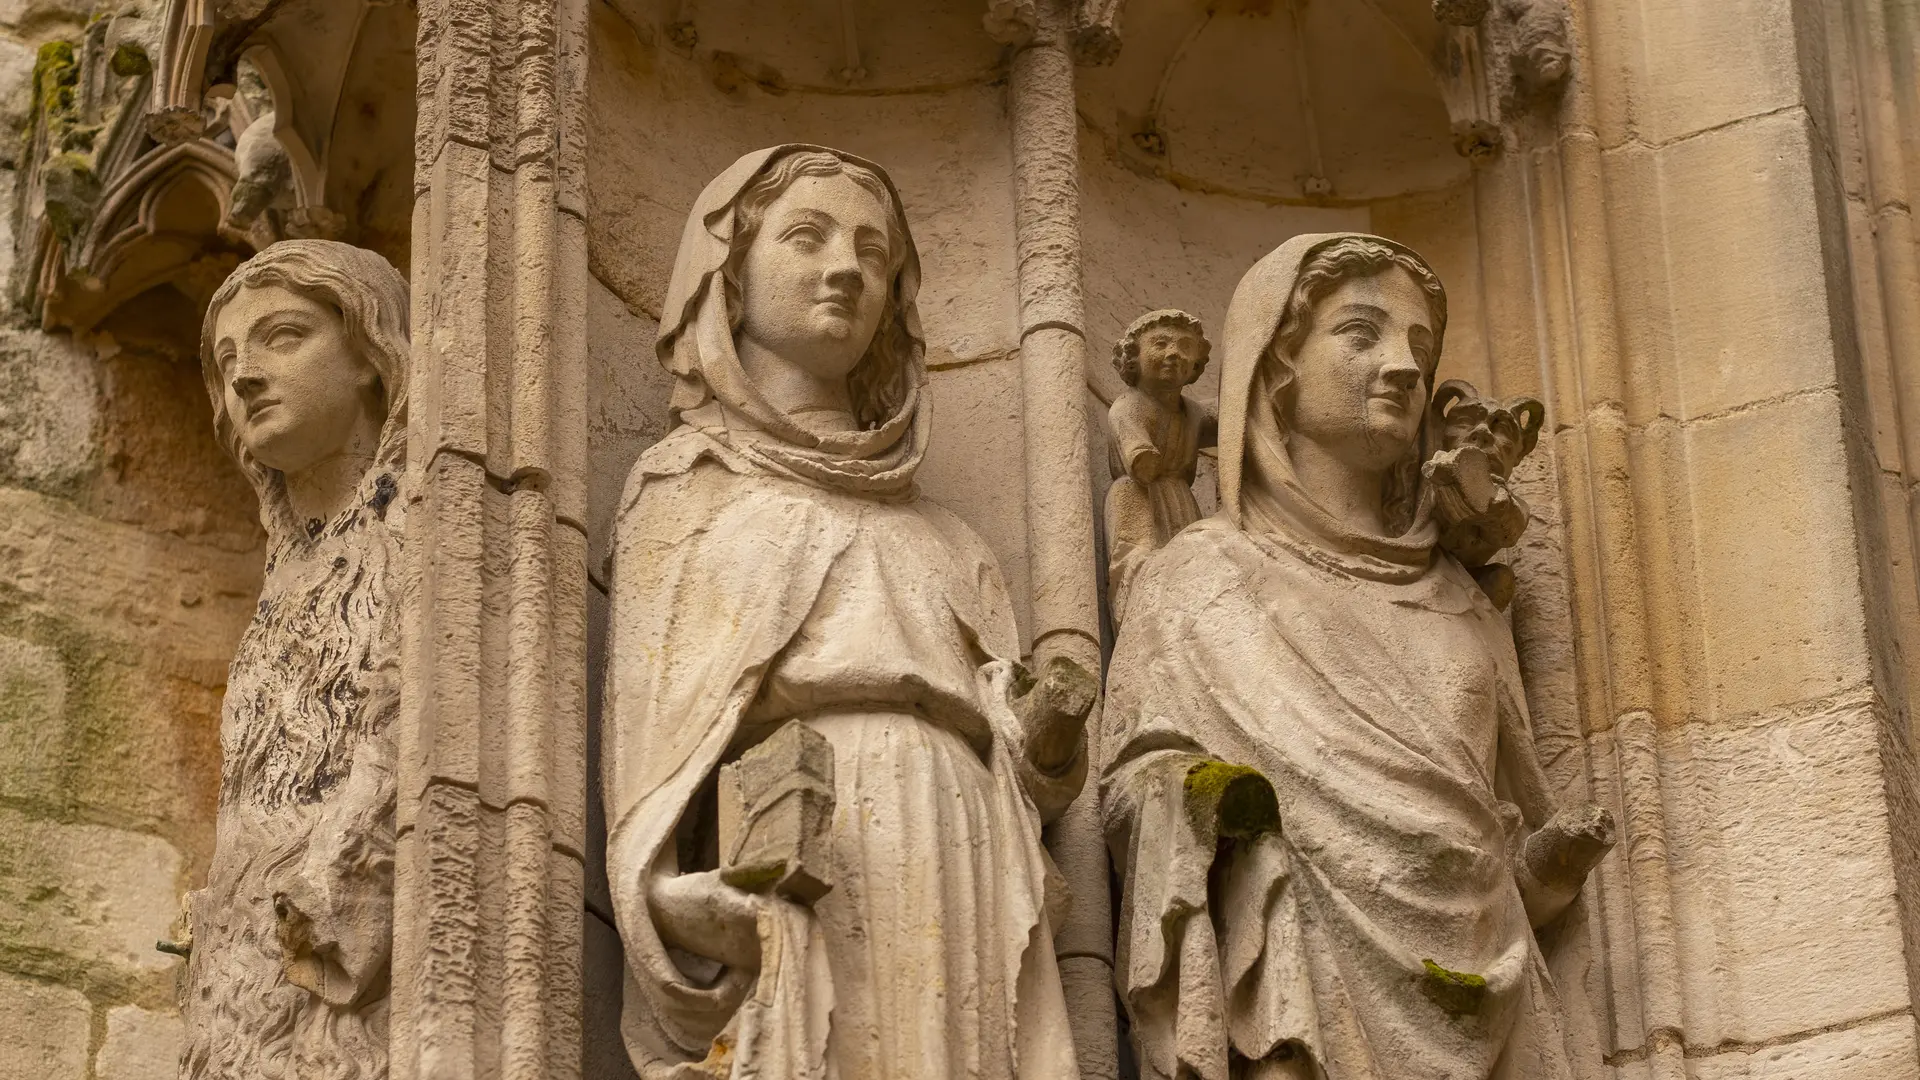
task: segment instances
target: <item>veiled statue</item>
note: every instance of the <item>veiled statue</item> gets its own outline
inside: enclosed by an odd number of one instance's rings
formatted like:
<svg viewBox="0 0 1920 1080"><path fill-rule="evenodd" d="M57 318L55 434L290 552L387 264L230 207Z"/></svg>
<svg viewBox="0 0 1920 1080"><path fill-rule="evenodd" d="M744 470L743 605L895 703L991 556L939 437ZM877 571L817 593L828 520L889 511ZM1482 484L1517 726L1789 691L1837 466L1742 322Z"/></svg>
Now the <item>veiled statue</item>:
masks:
<svg viewBox="0 0 1920 1080"><path fill-rule="evenodd" d="M1458 416L1443 470L1421 468L1443 446L1428 406L1446 325L1445 292L1430 266L1413 251L1375 236L1336 234L1296 237L1263 259L1241 280L1226 318L1219 431L1221 510L1175 537L1140 568L1110 668L1099 777L1109 846L1123 879L1116 972L1144 1078L1363 1080L1564 1080L1570 1076L1560 1003L1533 931L1566 909L1611 841L1611 819L1597 807L1559 813L1535 751L1512 636L1500 613L1442 538L1475 532L1450 514L1493 514L1481 536L1501 535L1512 509L1492 436Z"/></svg>
<svg viewBox="0 0 1920 1080"><path fill-rule="evenodd" d="M197 1080L373 1080L387 1076L388 967L392 936L394 753L388 730L397 710L397 614L388 594L397 563L406 434L408 290L403 276L376 253L331 241L291 240L272 245L239 267L215 293L205 317L200 355L219 437L258 492L268 551L260 603L231 664L221 722L222 768L215 847L206 886L189 896L191 945L183 1011L187 1031L180 1076Z"/></svg>
<svg viewBox="0 0 1920 1080"><path fill-rule="evenodd" d="M628 968L622 1034L641 1076L867 1080L1060 1078L1078 1075L1051 940L1063 895L1039 832L1079 791L1086 769L1081 727L1092 698L1091 677L1076 669L1024 674L1010 601L994 558L973 530L917 493L914 480L930 435L923 339L916 304L921 269L898 194L879 166L821 146L785 145L747 154L708 185L691 209L667 293L655 352L675 378L672 432L642 455L625 485L614 540L603 782L610 830L607 864Z"/></svg>

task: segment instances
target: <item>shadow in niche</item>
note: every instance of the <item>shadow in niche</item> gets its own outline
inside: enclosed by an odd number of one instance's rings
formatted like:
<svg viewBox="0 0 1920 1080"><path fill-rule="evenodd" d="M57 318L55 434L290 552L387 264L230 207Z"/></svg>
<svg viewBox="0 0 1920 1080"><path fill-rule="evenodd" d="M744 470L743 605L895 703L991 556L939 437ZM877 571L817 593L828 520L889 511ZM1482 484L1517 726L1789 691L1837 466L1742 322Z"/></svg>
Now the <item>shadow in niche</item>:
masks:
<svg viewBox="0 0 1920 1080"><path fill-rule="evenodd" d="M102 426L100 467L79 494L82 506L102 518L178 535L228 550L241 551L256 549L264 542L254 491L214 436L211 404L202 378L198 356L201 306L169 284L147 290L117 308L88 338L94 344Z"/></svg>

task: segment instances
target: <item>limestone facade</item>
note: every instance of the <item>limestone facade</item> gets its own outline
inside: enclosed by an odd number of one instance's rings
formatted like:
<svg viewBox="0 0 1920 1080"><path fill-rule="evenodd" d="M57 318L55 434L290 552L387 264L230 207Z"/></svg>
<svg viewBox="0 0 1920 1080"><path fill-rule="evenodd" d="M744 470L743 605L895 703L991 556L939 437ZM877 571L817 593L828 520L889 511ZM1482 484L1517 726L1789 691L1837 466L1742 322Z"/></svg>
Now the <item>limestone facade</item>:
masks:
<svg viewBox="0 0 1920 1080"><path fill-rule="evenodd" d="M1506 609L1541 764L1558 800L1609 808L1620 838L1571 908L1538 936L1567 1017L1568 1058L1577 1077L1894 1079L1920 1073L1920 771L1912 731L1919 644L1920 301L1909 175L1920 169L1915 13L1893 0L1488 0L917 0L913 4L779 0L0 0L0 118L21 136L2 149L10 315L0 333L0 1074L72 1080L170 1076L178 1019L180 899L208 878L221 773L218 728L229 662L259 599L266 539L248 482L222 454L196 368L201 312L234 265L279 238L338 238L379 252L412 279L414 315L398 779L392 1074L409 1077L629 1076L619 1031L623 963L598 790L611 542L630 466L668 431L672 380L652 352L685 217L704 184L746 151L796 141L836 147L885 166L908 212L924 271L918 299L935 432L917 476L922 495L967 523L1004 574L1019 650L1036 669L1057 656L1099 671L1114 643L1106 570L1107 410L1127 388L1105 358L1142 312L1178 308L1219 329L1240 275L1291 236L1345 230L1384 235L1421 253L1447 286L1451 314L1437 380L1464 378L1489 400L1539 399L1547 420L1511 485L1529 512ZM1077 901L1053 941L1083 1077L1133 1076L1113 991L1114 929L1097 813L1084 796L1045 835ZM1194 492L1202 516L1216 510L1217 456L1200 450ZM1202 409L1219 404L1218 362L1186 391Z"/></svg>

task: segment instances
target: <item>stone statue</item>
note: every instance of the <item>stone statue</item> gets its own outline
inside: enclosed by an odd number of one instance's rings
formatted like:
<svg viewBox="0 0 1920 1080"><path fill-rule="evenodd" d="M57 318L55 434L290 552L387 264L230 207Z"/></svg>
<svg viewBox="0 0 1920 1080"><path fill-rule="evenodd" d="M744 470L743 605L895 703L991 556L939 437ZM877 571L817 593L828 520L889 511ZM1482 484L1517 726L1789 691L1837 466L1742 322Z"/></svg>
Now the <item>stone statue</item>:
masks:
<svg viewBox="0 0 1920 1080"><path fill-rule="evenodd" d="M918 498L913 480L929 438L924 347L916 305L919 261L896 190L879 167L827 148L790 144L747 154L708 185L691 210L669 287L655 351L675 377L674 429L632 469L618 514L613 552L604 778L613 902L628 966L622 1036L643 1078L1058 1078L1078 1075L1051 940L1063 899L1039 832L1079 791L1086 769L1081 727L1095 692L1091 676L1066 662L1025 679L1010 604L997 564L980 539L950 513Z"/></svg>
<svg viewBox="0 0 1920 1080"><path fill-rule="evenodd" d="M398 558L409 358L407 281L380 255L333 241L293 240L272 245L239 267L214 294L203 325L202 363L219 437L254 484L268 538L268 557L259 605L231 664L222 717L223 764L215 850L206 887L190 896L191 947L184 1005L187 1036L182 1078L284 1077L288 1080L370 1080L387 1076L388 965L392 934L394 754L388 728L397 710L397 616L388 594Z"/></svg>
<svg viewBox="0 0 1920 1080"><path fill-rule="evenodd" d="M1182 311L1167 309L1150 312L1133 321L1114 347L1114 365L1129 388L1115 398L1108 412L1110 470L1114 478L1106 497L1105 513L1110 617L1117 628L1124 615L1127 587L1140 562L1200 516L1192 490L1200 448L1214 443L1214 419L1203 406L1184 397L1181 390L1201 377L1211 351L1198 318Z"/></svg>
<svg viewBox="0 0 1920 1080"><path fill-rule="evenodd" d="M1297 237L1263 259L1240 281L1227 318L1220 426L1221 512L1179 534L1142 567L1110 668L1100 779L1109 846L1123 877L1116 973L1145 1077L1505 1080L1570 1078L1559 1001L1532 930L1559 915L1612 841L1612 819L1597 807L1558 813L1534 746L1510 631L1460 562L1438 547L1432 481L1421 475L1422 425L1445 326L1445 292L1418 254L1375 236L1337 234Z"/></svg>
<svg viewBox="0 0 1920 1080"><path fill-rule="evenodd" d="M1422 465L1422 476L1433 484L1435 518L1440 528L1439 543L1473 575L1498 609L1506 610L1516 586L1510 567L1490 561L1497 552L1519 541L1528 521L1528 506L1509 486L1512 471L1535 447L1546 416L1542 402L1523 395L1500 402L1484 399L1468 382L1449 379L1434 391L1426 425L1427 439L1439 444Z"/></svg>

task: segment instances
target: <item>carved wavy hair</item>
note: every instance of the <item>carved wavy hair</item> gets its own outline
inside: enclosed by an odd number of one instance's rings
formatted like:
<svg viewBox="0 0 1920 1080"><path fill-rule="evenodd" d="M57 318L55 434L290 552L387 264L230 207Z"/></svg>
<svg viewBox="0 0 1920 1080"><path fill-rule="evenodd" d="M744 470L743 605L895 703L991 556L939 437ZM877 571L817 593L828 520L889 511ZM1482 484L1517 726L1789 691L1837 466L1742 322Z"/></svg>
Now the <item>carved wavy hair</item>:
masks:
<svg viewBox="0 0 1920 1080"><path fill-rule="evenodd" d="M1206 337L1200 319L1185 311L1174 309L1163 309L1145 313L1128 326L1114 346L1113 364L1125 383L1130 386L1136 386L1140 377L1139 358L1139 340L1151 329L1166 326L1190 331L1199 339L1201 347L1199 359L1187 383L1192 384L1205 370L1211 355L1211 344Z"/></svg>
<svg viewBox="0 0 1920 1080"><path fill-rule="evenodd" d="M409 296L407 279L380 254L348 244L327 240L299 239L274 243L241 265L216 291L204 316L200 348L203 376L213 405L215 434L253 484L261 504L261 517L271 542L302 533L287 496L283 474L255 459L245 446L225 403L226 379L213 350L217 319L242 289L277 285L335 310L341 317L347 341L376 371L385 401L385 415L373 468L398 466L405 452L409 359Z"/></svg>
<svg viewBox="0 0 1920 1080"><path fill-rule="evenodd" d="M1412 252L1360 237L1345 237L1316 248L1303 263L1290 294L1278 328L1262 362L1268 373L1263 380L1276 421L1284 438L1296 390L1295 357L1311 332L1316 307L1345 281L1370 278L1398 268L1407 272L1424 293L1433 325L1435 345L1426 375L1430 397L1447 319L1447 302L1443 285L1428 263ZM1411 526L1417 509L1423 437L1417 435L1407 456L1390 469L1383 485L1383 513L1389 528L1398 534ZM1420 404L1424 418L1426 402Z"/></svg>
<svg viewBox="0 0 1920 1080"><path fill-rule="evenodd" d="M903 214L884 180L872 171L829 152L795 151L773 159L742 193L737 202L729 258L724 270L730 324L737 334L743 319L739 269L773 202L801 177L843 175L876 196L887 215L889 244L888 285L879 325L866 353L849 374L847 382L857 424L863 428L879 427L902 407L908 392L908 359L916 345L899 312L898 278L906 259L908 230Z"/></svg>

